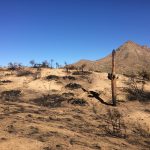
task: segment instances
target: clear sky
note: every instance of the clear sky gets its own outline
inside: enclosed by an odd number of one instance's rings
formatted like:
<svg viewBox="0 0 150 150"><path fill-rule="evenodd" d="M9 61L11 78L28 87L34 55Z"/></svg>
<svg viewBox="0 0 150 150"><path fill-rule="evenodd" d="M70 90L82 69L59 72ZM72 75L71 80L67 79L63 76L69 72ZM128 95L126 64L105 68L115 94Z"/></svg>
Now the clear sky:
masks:
<svg viewBox="0 0 150 150"><path fill-rule="evenodd" d="M28 62L33 59L37 62L54 59L54 61L62 64L66 61L70 63L83 59L97 60L105 56L128 40L131 40L140 44L150 46L150 0L0 0L0 65L5 65L9 62L21 62L27 66Z"/></svg>

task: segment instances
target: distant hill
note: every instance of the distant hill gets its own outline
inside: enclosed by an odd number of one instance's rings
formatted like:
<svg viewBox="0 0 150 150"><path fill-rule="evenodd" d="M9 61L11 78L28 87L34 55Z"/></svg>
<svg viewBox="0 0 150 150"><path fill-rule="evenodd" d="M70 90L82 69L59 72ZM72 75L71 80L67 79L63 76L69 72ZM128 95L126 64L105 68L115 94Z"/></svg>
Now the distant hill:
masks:
<svg viewBox="0 0 150 150"><path fill-rule="evenodd" d="M144 70L150 71L150 48L149 48L146 46L141 46L131 41L128 41L125 43L117 49L116 50L116 67L117 67L116 71L117 73L126 74L139 71ZM83 64L86 64L86 69L91 70L105 72L110 72L111 70L111 62L112 58L111 54L109 55L96 61L82 60L72 65L79 67Z"/></svg>

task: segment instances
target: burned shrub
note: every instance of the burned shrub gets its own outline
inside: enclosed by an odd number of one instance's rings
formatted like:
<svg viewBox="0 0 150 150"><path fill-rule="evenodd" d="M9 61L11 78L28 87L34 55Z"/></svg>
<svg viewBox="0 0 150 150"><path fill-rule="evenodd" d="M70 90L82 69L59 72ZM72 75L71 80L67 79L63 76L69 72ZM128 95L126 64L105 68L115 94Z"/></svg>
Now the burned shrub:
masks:
<svg viewBox="0 0 150 150"><path fill-rule="evenodd" d="M136 135L141 136L145 138L150 138L150 128L149 127L145 122L142 126L138 121L134 126L133 131Z"/></svg>
<svg viewBox="0 0 150 150"><path fill-rule="evenodd" d="M24 76L28 76L34 74L30 71L26 70L18 70L17 73L18 78L19 77Z"/></svg>
<svg viewBox="0 0 150 150"><path fill-rule="evenodd" d="M11 125L8 125L5 131L7 131L9 133L16 133L16 129L13 124L9 124Z"/></svg>
<svg viewBox="0 0 150 150"><path fill-rule="evenodd" d="M74 75L90 75L92 73L88 71L75 71L71 74Z"/></svg>
<svg viewBox="0 0 150 150"><path fill-rule="evenodd" d="M65 100L63 96L56 94L49 95L48 93L48 95L44 95L41 97L33 100L34 103L40 106L49 107L51 108L60 107L62 102Z"/></svg>
<svg viewBox="0 0 150 150"><path fill-rule="evenodd" d="M76 78L72 76L64 76L63 79L66 80L67 79L72 80L76 80Z"/></svg>
<svg viewBox="0 0 150 150"><path fill-rule="evenodd" d="M143 70L140 72L138 72L138 75L141 79L145 81L149 81L150 79L150 73L146 72L148 71Z"/></svg>
<svg viewBox="0 0 150 150"><path fill-rule="evenodd" d="M58 80L60 78L58 76L54 75L50 75L45 78L48 80Z"/></svg>
<svg viewBox="0 0 150 150"><path fill-rule="evenodd" d="M107 112L105 119L107 120L105 120L106 126L105 124L104 129L105 133L111 136L121 137L125 138L126 136L126 127L124 122L122 118L123 117L121 113L116 109L108 109Z"/></svg>
<svg viewBox="0 0 150 150"><path fill-rule="evenodd" d="M13 81L9 80L1 80L0 83L11 83Z"/></svg>
<svg viewBox="0 0 150 150"><path fill-rule="evenodd" d="M21 94L21 91L19 90L11 90L9 91L4 91L1 93L1 97L3 100L10 101L14 101L18 99Z"/></svg>
<svg viewBox="0 0 150 150"><path fill-rule="evenodd" d="M73 97L74 95L75 94L70 92L68 93L62 93L62 96L67 97Z"/></svg>
<svg viewBox="0 0 150 150"><path fill-rule="evenodd" d="M129 87L125 88L125 91L128 93L127 98L130 100L137 100L142 101L144 102L149 101L150 96L150 92L146 91L145 92L145 87L146 81L145 77L141 76L131 76L129 79L128 83L127 81L128 86Z"/></svg>
<svg viewBox="0 0 150 150"><path fill-rule="evenodd" d="M74 98L70 99L69 98L68 103L69 103L73 105L75 105L84 106L88 104L84 99Z"/></svg>
<svg viewBox="0 0 150 150"><path fill-rule="evenodd" d="M8 70L12 70L12 71L20 69L22 66L20 63L14 63L10 62L8 65Z"/></svg>
<svg viewBox="0 0 150 150"><path fill-rule="evenodd" d="M79 84L75 83L70 83L66 85L65 88L67 88L71 90L82 88L83 87Z"/></svg>

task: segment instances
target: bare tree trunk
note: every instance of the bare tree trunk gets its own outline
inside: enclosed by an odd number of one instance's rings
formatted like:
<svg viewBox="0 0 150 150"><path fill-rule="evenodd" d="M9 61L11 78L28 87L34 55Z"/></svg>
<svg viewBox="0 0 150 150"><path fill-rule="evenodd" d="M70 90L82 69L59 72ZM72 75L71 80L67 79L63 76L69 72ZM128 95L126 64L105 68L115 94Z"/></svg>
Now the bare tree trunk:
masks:
<svg viewBox="0 0 150 150"><path fill-rule="evenodd" d="M116 105L116 79L115 68L116 70L115 65L115 57L116 53L114 49L112 52L112 76L111 81L112 95L112 102L115 107Z"/></svg>

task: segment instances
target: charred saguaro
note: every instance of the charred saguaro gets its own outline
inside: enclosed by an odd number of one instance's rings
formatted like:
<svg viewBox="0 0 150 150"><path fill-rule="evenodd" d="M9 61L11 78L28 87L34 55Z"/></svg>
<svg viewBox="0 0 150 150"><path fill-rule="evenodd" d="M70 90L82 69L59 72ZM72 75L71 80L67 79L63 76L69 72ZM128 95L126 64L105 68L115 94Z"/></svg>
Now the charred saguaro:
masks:
<svg viewBox="0 0 150 150"><path fill-rule="evenodd" d="M111 80L112 96L112 101L114 106L116 106L116 78L115 69L116 71L115 60L116 52L114 49L112 52L112 67Z"/></svg>

